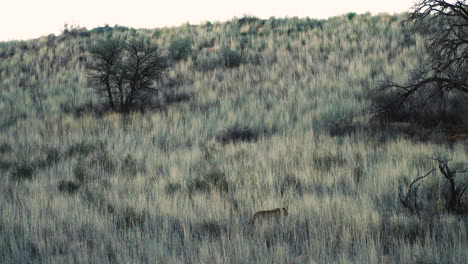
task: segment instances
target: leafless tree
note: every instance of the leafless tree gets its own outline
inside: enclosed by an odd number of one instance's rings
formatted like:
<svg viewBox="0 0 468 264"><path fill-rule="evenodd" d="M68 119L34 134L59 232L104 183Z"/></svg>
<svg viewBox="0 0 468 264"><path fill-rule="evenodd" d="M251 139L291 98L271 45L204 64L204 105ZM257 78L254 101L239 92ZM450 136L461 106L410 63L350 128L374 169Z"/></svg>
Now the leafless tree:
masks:
<svg viewBox="0 0 468 264"><path fill-rule="evenodd" d="M464 97L468 96L468 6L465 0L459 0L452 3L441 0L420 0L413 6L412 11L403 24L408 27L414 32L422 32L428 37L429 43L427 49L429 60L421 62L421 67L414 72L409 84L404 85L389 81L384 83L377 88L372 109L373 114L382 115L397 112L402 109L421 112L432 111L437 107L437 111L445 111L447 95L452 92Z"/></svg>
<svg viewBox="0 0 468 264"><path fill-rule="evenodd" d="M108 38L108 39L97 41L89 50L91 57L91 62L87 63L88 79L90 83L101 97L107 98L107 102L112 109L117 111L114 100L114 88L112 84L112 79L118 71L119 66L122 64L121 57L123 50L123 45L121 41Z"/></svg>
<svg viewBox="0 0 468 264"><path fill-rule="evenodd" d="M147 39L139 38L135 38L130 40L124 41L109 38L98 42L89 49L92 56L91 61L87 66L89 79L96 91L113 110L124 112L130 111L134 106L136 102L140 101L146 96L157 91L153 86L154 82L160 79L167 66L166 59L159 54L157 46L151 46Z"/></svg>

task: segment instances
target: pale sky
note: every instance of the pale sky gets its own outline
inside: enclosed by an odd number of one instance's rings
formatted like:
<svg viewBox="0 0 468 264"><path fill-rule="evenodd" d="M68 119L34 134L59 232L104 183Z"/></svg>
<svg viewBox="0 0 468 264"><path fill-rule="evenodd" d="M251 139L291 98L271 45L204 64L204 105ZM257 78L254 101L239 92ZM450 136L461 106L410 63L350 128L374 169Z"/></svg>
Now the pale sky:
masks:
<svg viewBox="0 0 468 264"><path fill-rule="evenodd" d="M199 24L205 21L224 21L232 19L234 16L241 17L245 14L252 15L265 19L274 16L278 18L294 16L316 18L326 18L351 12L364 13L368 11L374 14L385 12L392 14L407 11L414 4L414 0L258 0L121 0L2 0L0 12L0 41L35 38L53 33L59 34L65 23L77 25L90 29L107 24L112 26L116 24L136 28L152 28L168 26L177 26L187 22L191 24Z"/></svg>

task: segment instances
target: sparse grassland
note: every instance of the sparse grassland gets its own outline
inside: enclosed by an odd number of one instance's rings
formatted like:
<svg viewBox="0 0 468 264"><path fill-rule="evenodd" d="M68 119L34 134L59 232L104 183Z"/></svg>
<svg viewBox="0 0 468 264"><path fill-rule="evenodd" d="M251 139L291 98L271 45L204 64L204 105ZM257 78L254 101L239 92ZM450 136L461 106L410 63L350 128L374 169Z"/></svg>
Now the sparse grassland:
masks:
<svg viewBox="0 0 468 264"><path fill-rule="evenodd" d="M354 14L321 21L298 18L261 20L247 17L229 22L138 31L114 28L112 35L123 38L130 34L145 34L164 51L177 55L165 79L158 85L166 88L154 102L157 107L150 111L123 115L98 109L93 90L87 86L84 64L88 58L86 51L91 41L110 28L101 28L90 31L75 29L59 36L51 36L29 41L0 43L0 232L0 263L369 263L465 263L468 256L467 215L452 215L445 212L442 199L446 184L438 172L424 180L421 187L430 190L436 202L431 213L419 217L409 214L398 202L398 184L415 176L417 170L428 171L438 163L414 159L418 155L444 155L456 162L466 162L468 158L467 140L444 141L443 131L428 132L428 141L416 140L385 130L374 130L363 112L370 106L366 93L383 79L406 80L411 69L420 62L425 42L422 36L405 34L400 27L402 17L383 14L376 16ZM289 213L280 223L256 231L250 224L254 212L287 206Z"/></svg>

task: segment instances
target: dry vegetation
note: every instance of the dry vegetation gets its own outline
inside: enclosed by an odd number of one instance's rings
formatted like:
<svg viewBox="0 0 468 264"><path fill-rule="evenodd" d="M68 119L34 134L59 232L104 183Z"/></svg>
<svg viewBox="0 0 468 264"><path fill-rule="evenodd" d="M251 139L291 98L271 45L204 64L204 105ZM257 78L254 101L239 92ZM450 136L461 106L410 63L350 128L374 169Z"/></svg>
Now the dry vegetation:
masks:
<svg viewBox="0 0 468 264"><path fill-rule="evenodd" d="M294 18L262 20L247 17L222 23L138 31L107 27L88 31L76 27L59 36L51 36L23 42L5 42L0 44L0 263L386 263L465 263L468 256L466 215L449 214L444 207L445 181L438 171L423 180L419 191L428 190L427 211L420 216L410 214L399 202L398 184L411 181L417 169L424 173L437 166L436 161L416 159L418 155L445 156L455 164L468 160L467 140L447 141L443 129L429 130L423 141L405 137L391 129L373 129L364 113L370 104L366 93L383 79L407 81L409 71L419 63L425 43L423 37L404 33L399 24L403 17L384 15L375 16L350 14L321 21ZM152 110L122 115L99 108L92 89L87 86L84 64L88 58L86 51L92 40L102 36L101 31L112 31L114 36L124 38L132 34L146 35L174 60L164 80L158 86L162 92L151 100ZM290 214L281 221L256 231L250 224L254 212L286 206ZM174 53L174 40L192 48ZM457 179L466 182L466 174Z"/></svg>

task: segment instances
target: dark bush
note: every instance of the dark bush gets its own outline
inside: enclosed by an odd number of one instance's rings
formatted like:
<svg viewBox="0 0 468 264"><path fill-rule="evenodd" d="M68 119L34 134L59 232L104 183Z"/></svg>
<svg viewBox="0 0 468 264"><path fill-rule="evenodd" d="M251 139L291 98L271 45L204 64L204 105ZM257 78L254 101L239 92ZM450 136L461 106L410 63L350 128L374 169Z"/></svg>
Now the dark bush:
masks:
<svg viewBox="0 0 468 264"><path fill-rule="evenodd" d="M87 170L87 168L85 162L81 159L80 159L73 172L74 172L74 175L77 180L82 183L83 182L87 181L89 177L89 173Z"/></svg>
<svg viewBox="0 0 468 264"><path fill-rule="evenodd" d="M87 114L91 115L95 115L97 117L101 117L105 112L110 111L110 108L104 105L96 105L92 103L88 103L76 106L75 106L67 104L61 104L60 107L64 113L69 114L74 114L74 116L79 117L80 117Z"/></svg>
<svg viewBox="0 0 468 264"><path fill-rule="evenodd" d="M181 190L182 185L178 183L168 183L165 188L165 191L167 195L172 195Z"/></svg>
<svg viewBox="0 0 468 264"><path fill-rule="evenodd" d="M110 173L114 172L117 165L117 162L113 160L113 158L106 152L102 152L98 154L96 158L91 160L90 163L91 166L94 166L102 168L105 172ZM129 162L131 161L129 160L128 160Z"/></svg>
<svg viewBox="0 0 468 264"><path fill-rule="evenodd" d="M80 184L70 181L61 180L58 184L58 188L59 192L69 194L73 194L77 192L80 187Z"/></svg>
<svg viewBox="0 0 468 264"><path fill-rule="evenodd" d="M137 173L138 169L138 167L136 159L130 154L128 154L124 159L122 162L121 166L121 170L125 173L132 175L134 175Z"/></svg>
<svg viewBox="0 0 468 264"><path fill-rule="evenodd" d="M13 151L13 148L7 143L1 143L0 146L0 154L5 154Z"/></svg>
<svg viewBox="0 0 468 264"><path fill-rule="evenodd" d="M346 15L349 20L353 20L353 19L357 14L353 12L351 12Z"/></svg>
<svg viewBox="0 0 468 264"><path fill-rule="evenodd" d="M324 156L318 156L314 155L313 162L316 168L317 168L324 171L328 171L335 167L342 166L346 163L346 159L341 156L343 155L339 154L334 155L330 153Z"/></svg>
<svg viewBox="0 0 468 264"><path fill-rule="evenodd" d="M295 175L289 174L287 175L286 175L282 178L280 178L276 185L281 195L281 196L285 195L287 191L291 190L299 195L303 195L303 189L304 189L301 182Z"/></svg>
<svg viewBox="0 0 468 264"><path fill-rule="evenodd" d="M242 55L240 52L233 50L232 50L229 48L224 47L222 50L222 54L224 61L224 66L228 68L232 68L240 66L240 65L242 62Z"/></svg>
<svg viewBox="0 0 468 264"><path fill-rule="evenodd" d="M97 190L86 189L83 193L83 198L85 202L101 211L103 213L108 214L112 214L116 212L115 208L114 207L111 203L109 203L105 196L100 192Z"/></svg>
<svg viewBox="0 0 468 264"><path fill-rule="evenodd" d="M50 148L46 150L46 155L45 159L39 160L34 163L34 167L40 168L44 168L50 166L59 161L60 161L61 155L60 151L54 148Z"/></svg>
<svg viewBox="0 0 468 264"><path fill-rule="evenodd" d="M258 140L262 134L263 131L257 129L253 129L248 127L237 125L234 126L229 128L223 133L217 137L217 140L221 143L225 144L233 142L243 141L247 141L250 142Z"/></svg>
<svg viewBox="0 0 468 264"><path fill-rule="evenodd" d="M28 164L22 164L18 166L17 166L12 173L11 176L12 179L20 181L21 180L30 180L33 178L33 174L35 169L32 165Z"/></svg>
<svg viewBox="0 0 468 264"><path fill-rule="evenodd" d="M221 192L228 192L229 190L229 185L226 179L226 176L224 172L218 169L213 169L208 172L205 176L205 181L209 183L216 188Z"/></svg>
<svg viewBox="0 0 468 264"><path fill-rule="evenodd" d="M80 156L80 157L74 171L75 178L80 182L88 182L92 180L97 178L101 178L106 173L110 173L114 172L117 167L118 169L118 162L104 150L102 150L89 156Z"/></svg>
<svg viewBox="0 0 468 264"><path fill-rule="evenodd" d="M211 39L205 39L201 41L200 42L198 46L199 48L199 50L206 48L210 48L214 46L215 45L215 41L212 37Z"/></svg>
<svg viewBox="0 0 468 264"><path fill-rule="evenodd" d="M183 37L185 38L176 38L172 39L168 49L169 49L169 53L172 60L177 61L184 60L189 57L192 53L192 39L188 37Z"/></svg>
<svg viewBox="0 0 468 264"><path fill-rule="evenodd" d="M229 184L227 180L224 172L218 169L210 169L205 175L194 178L187 181L187 188L190 193L199 192L206 193L210 193L212 188L216 189L220 192L229 192Z"/></svg>
<svg viewBox="0 0 468 264"><path fill-rule="evenodd" d="M10 168L14 166L14 163L9 161L4 160L0 160L0 170L6 171L10 169Z"/></svg>
<svg viewBox="0 0 468 264"><path fill-rule="evenodd" d="M206 221L193 225L192 230L192 235L194 239L198 240L202 240L206 238L211 239L218 239L221 235L224 228L218 223L214 221Z"/></svg>
<svg viewBox="0 0 468 264"><path fill-rule="evenodd" d="M79 142L81 143L76 143L74 144L68 149L67 154L69 157L77 155L86 157L87 156L101 148L103 144L101 142L97 143L85 142Z"/></svg>
<svg viewBox="0 0 468 264"><path fill-rule="evenodd" d="M363 170L362 166L356 166L353 170L353 178L356 185L359 185L364 179L364 168Z"/></svg>
<svg viewBox="0 0 468 264"><path fill-rule="evenodd" d="M192 96L191 94L185 93L181 93L177 94L173 93L168 93L164 95L166 104L172 104L176 103L185 102L191 100Z"/></svg>
<svg viewBox="0 0 468 264"><path fill-rule="evenodd" d="M201 50L197 55L194 61L195 66L197 70L204 72L210 71L223 66L224 62L224 60L223 55L218 52L214 50L209 51L207 50Z"/></svg>
<svg viewBox="0 0 468 264"><path fill-rule="evenodd" d="M58 162L60 160L61 154L59 150L54 148L50 148L46 150L46 160L48 164L52 164Z"/></svg>
<svg viewBox="0 0 468 264"><path fill-rule="evenodd" d="M198 178L191 179L187 181L186 185L189 192L189 193L200 192L205 193L209 193L211 190L210 184L205 180L201 178L197 177Z"/></svg>
<svg viewBox="0 0 468 264"><path fill-rule="evenodd" d="M335 121L330 122L328 126L329 134L333 137L339 137L348 136L355 132L356 128L354 124L352 122L352 118L351 120L347 120Z"/></svg>
<svg viewBox="0 0 468 264"><path fill-rule="evenodd" d="M244 16L241 18L237 19L237 24L240 26L246 25L247 24L264 25L266 21L254 16Z"/></svg>
<svg viewBox="0 0 468 264"><path fill-rule="evenodd" d="M136 227L142 228L144 224L148 219L149 218L149 214L145 211L138 211L131 207L127 207L117 216L116 223L117 227L120 229L127 229L131 228Z"/></svg>

